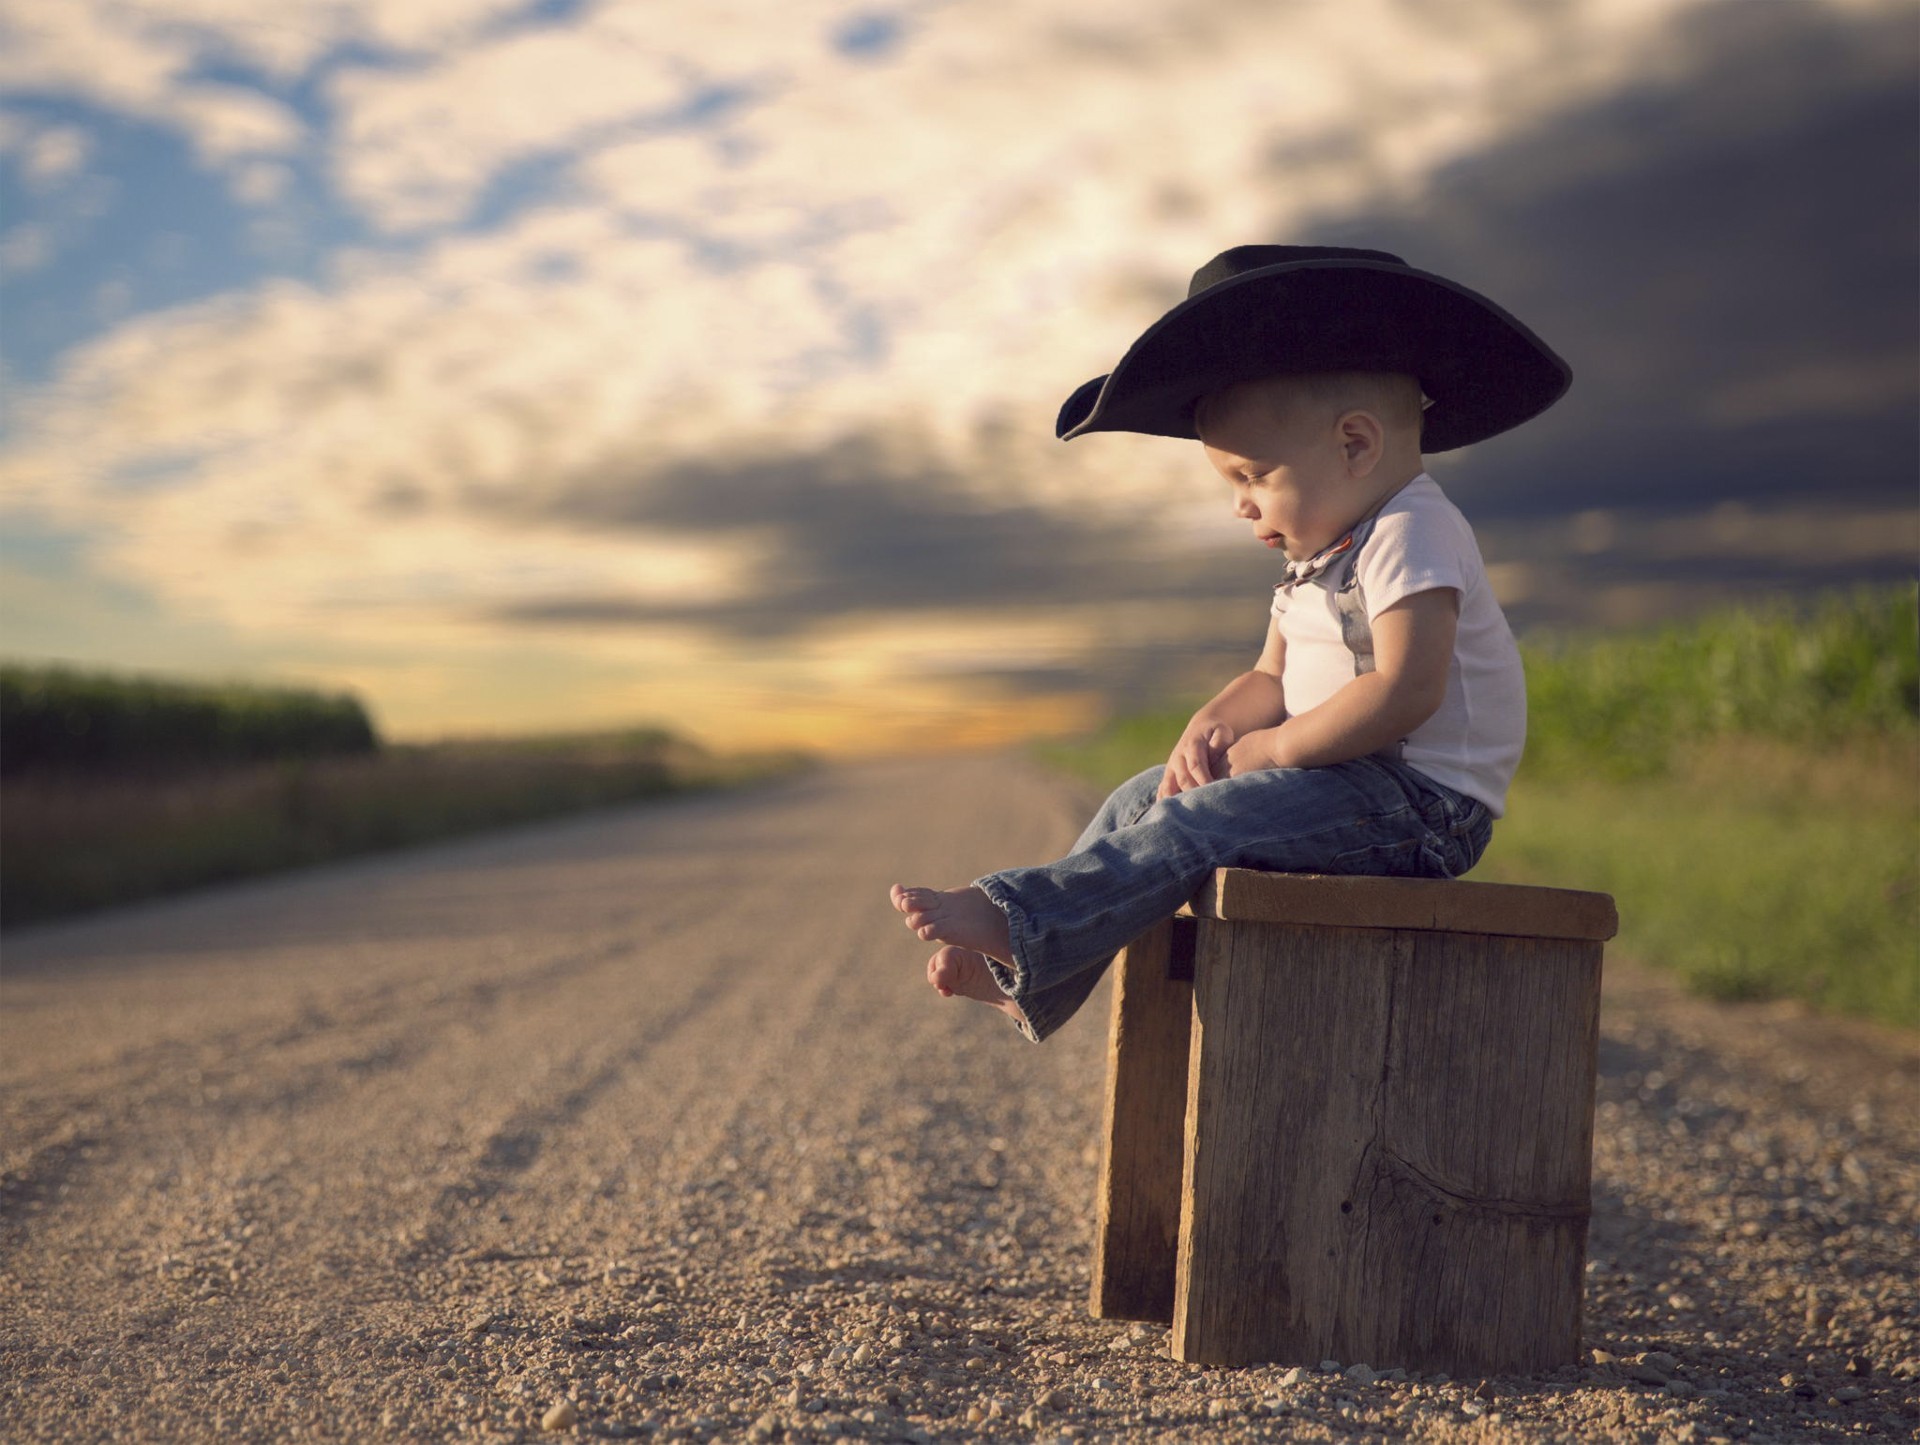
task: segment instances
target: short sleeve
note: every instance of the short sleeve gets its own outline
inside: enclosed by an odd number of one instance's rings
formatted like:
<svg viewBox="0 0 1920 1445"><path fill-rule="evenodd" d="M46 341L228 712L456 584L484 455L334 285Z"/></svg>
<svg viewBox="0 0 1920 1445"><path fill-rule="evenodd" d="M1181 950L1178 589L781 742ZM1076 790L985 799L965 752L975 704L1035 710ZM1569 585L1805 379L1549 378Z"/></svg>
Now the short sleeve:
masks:
<svg viewBox="0 0 1920 1445"><path fill-rule="evenodd" d="M1477 548L1465 519L1443 497L1416 496L1383 512L1355 565L1368 616L1377 615L1413 594L1449 587L1464 596L1470 579L1478 575Z"/></svg>

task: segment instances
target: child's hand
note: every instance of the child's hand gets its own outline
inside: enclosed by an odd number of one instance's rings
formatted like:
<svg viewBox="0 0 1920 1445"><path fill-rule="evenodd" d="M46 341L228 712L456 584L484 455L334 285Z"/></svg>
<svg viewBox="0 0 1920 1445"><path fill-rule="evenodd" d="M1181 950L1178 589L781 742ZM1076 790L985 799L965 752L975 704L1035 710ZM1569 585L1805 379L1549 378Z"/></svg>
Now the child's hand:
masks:
<svg viewBox="0 0 1920 1445"><path fill-rule="evenodd" d="M1236 739L1232 726L1197 715L1189 724L1170 756L1156 796L1162 799L1229 775L1226 768L1228 754Z"/></svg>
<svg viewBox="0 0 1920 1445"><path fill-rule="evenodd" d="M1225 775L1237 777L1256 771L1268 770L1281 766L1275 752L1279 728L1268 728L1250 732L1234 742L1225 754Z"/></svg>

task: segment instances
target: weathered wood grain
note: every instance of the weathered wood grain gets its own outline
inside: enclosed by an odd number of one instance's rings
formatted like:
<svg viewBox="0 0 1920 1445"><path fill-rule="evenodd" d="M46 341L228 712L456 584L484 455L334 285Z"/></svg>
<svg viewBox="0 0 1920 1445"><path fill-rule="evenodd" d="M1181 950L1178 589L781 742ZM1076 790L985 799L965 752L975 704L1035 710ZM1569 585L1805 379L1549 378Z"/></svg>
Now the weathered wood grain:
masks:
<svg viewBox="0 0 1920 1445"><path fill-rule="evenodd" d="M1102 1165L1098 1193L1090 1310L1097 1317L1167 1322L1173 1315L1175 1247L1181 1199L1182 1147L1191 1005L1191 919L1171 919L1154 926L1121 953L1115 963Z"/></svg>
<svg viewBox="0 0 1920 1445"><path fill-rule="evenodd" d="M1578 1352L1589 1191L1601 946L1596 940L1203 921L1197 954L1173 1339L1176 1358L1217 1364L1334 1359L1457 1373L1542 1370L1574 1361Z"/></svg>
<svg viewBox="0 0 1920 1445"><path fill-rule="evenodd" d="M1618 931L1614 900L1607 894L1571 890L1447 880L1271 873L1242 869L1218 869L1188 906L1199 917L1338 927L1403 928L1485 935L1607 940Z"/></svg>

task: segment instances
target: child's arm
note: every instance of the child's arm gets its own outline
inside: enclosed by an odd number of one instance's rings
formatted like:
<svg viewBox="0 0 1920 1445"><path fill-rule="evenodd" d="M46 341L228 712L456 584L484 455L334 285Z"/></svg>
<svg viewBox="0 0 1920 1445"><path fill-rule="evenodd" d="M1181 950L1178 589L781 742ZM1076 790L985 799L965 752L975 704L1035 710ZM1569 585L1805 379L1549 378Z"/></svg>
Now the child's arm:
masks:
<svg viewBox="0 0 1920 1445"><path fill-rule="evenodd" d="M1227 775L1228 748L1245 735L1275 726L1287 717L1281 680L1285 655L1285 641L1276 622L1270 621L1267 639L1253 669L1229 682L1214 698L1195 713L1171 754L1157 796L1164 798Z"/></svg>
<svg viewBox="0 0 1920 1445"><path fill-rule="evenodd" d="M1437 588L1411 595L1372 618L1375 671L1355 678L1322 704L1262 730L1242 734L1229 748L1226 761L1230 776L1275 767L1312 768L1350 760L1381 750L1401 740L1432 716L1444 700L1457 631L1459 595L1453 588Z"/></svg>

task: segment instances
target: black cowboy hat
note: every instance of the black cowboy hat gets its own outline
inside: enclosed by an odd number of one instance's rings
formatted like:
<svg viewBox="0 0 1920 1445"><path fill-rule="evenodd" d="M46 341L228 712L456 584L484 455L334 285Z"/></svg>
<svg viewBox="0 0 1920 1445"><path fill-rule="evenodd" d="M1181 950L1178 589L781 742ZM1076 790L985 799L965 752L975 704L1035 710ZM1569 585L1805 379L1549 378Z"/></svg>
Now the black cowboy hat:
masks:
<svg viewBox="0 0 1920 1445"><path fill-rule="evenodd" d="M1195 401L1214 390L1270 374L1336 371L1387 371L1414 375L1430 401L1421 431L1424 452L1446 451L1499 434L1542 412L1563 394L1572 381L1569 367L1519 321L1483 296L1385 252L1357 248L1250 245L1225 251L1195 273L1187 297L1146 330L1111 372L1076 389L1059 413L1056 430L1062 440L1091 431L1129 431L1192 439Z"/></svg>

